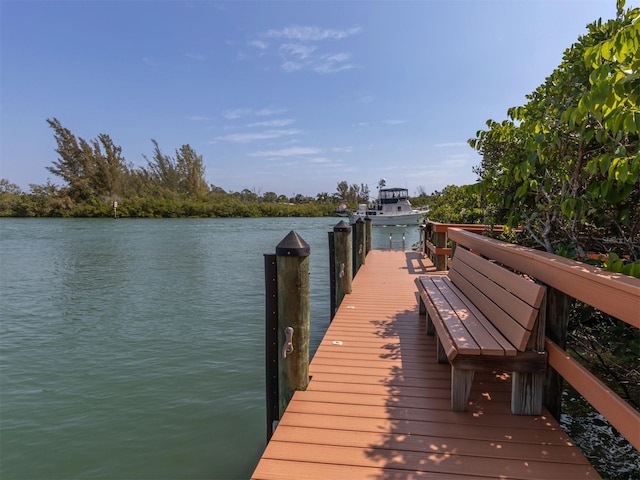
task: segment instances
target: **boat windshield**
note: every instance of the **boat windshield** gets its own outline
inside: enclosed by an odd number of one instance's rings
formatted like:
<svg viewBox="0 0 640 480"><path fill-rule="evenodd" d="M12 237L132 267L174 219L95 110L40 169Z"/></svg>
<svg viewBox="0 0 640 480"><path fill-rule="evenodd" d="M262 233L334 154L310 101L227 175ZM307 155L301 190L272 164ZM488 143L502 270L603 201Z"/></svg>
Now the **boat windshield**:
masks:
<svg viewBox="0 0 640 480"><path fill-rule="evenodd" d="M390 189L381 189L379 192L379 199L385 201L383 200L387 200L396 201L400 199L404 199L408 198L408 189L396 188Z"/></svg>

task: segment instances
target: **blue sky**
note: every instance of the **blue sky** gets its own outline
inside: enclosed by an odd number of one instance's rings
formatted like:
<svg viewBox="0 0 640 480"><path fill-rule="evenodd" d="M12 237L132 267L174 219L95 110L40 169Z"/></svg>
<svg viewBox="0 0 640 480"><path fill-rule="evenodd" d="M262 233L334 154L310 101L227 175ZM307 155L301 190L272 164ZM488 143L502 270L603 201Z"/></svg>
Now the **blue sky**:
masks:
<svg viewBox="0 0 640 480"><path fill-rule="evenodd" d="M127 161L141 167L152 154L152 139L157 140L162 151L172 155L182 144L190 144L204 159L207 181L228 191L249 190L290 195L335 192L338 181L368 185L374 191L378 179L384 177L388 186L407 187L413 195L420 189L430 193L451 184L462 185L476 181L472 169L481 159L465 142L490 119L503 120L509 107L525 104L525 96L539 86L560 62L563 53L594 20L615 17L615 0L443 1L112 1L0 0L0 175L28 190L29 183L60 182L45 169L57 158L55 141L45 119L56 117L77 136L90 140L105 132L120 146Z"/></svg>

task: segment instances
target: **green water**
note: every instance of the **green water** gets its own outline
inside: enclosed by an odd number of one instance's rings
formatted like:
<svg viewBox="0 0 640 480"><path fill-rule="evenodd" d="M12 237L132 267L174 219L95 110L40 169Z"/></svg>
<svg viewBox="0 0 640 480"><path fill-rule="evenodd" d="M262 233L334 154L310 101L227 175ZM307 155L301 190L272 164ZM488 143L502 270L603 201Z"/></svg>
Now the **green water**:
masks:
<svg viewBox="0 0 640 480"><path fill-rule="evenodd" d="M172 219L158 220L4 219L0 221L0 479L228 479L249 478L265 446L264 356L264 257L293 229L311 246L311 350L316 348L329 322L327 233L338 222L336 218L299 219ZM388 248L390 232L402 232L402 228L374 228L374 248ZM406 247L417 241L417 227L406 230Z"/></svg>

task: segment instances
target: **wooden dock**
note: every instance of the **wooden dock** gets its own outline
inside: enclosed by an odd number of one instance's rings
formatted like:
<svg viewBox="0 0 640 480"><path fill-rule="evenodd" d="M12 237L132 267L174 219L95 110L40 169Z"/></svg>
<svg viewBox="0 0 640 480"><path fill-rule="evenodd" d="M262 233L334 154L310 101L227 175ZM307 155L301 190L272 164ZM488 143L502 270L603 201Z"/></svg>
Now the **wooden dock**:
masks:
<svg viewBox="0 0 640 480"><path fill-rule="evenodd" d="M295 393L252 476L255 480L348 479L461 479L482 478L571 480L600 477L546 409L541 416L517 416L510 413L510 380L506 374L476 375L467 412L459 413L450 411L450 366L436 363L435 338L426 335L424 318L418 315L415 277L436 269L417 252L370 251L353 282L353 293L346 296L309 366L311 379L307 390Z"/></svg>

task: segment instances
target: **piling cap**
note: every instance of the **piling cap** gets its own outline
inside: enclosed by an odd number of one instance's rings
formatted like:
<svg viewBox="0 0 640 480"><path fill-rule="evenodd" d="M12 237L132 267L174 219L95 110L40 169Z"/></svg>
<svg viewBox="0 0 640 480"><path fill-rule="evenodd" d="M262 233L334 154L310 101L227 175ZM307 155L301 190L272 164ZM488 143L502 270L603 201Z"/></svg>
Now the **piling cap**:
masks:
<svg viewBox="0 0 640 480"><path fill-rule="evenodd" d="M360 224L364 223L364 220L360 217L358 217L355 223L360 223Z"/></svg>
<svg viewBox="0 0 640 480"><path fill-rule="evenodd" d="M293 230L276 246L276 255L281 256L302 257L310 256L310 246Z"/></svg>
<svg viewBox="0 0 640 480"><path fill-rule="evenodd" d="M334 226L333 231L336 232L347 232L351 231L351 226L343 220L342 220Z"/></svg>

